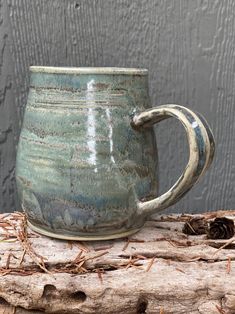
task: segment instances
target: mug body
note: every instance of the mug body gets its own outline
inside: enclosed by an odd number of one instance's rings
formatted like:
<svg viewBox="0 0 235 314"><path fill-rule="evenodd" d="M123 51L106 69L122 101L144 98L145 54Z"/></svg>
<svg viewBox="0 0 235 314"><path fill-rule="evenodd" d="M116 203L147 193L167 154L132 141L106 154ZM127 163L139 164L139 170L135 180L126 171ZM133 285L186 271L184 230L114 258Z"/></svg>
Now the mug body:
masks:
<svg viewBox="0 0 235 314"><path fill-rule="evenodd" d="M30 226L35 230L50 236L67 239L105 239L123 237L136 231L144 224L145 216L137 214L137 201L150 199L157 195L158 184L157 163L157 151L154 133L152 128L142 132L138 132L131 127L130 122L135 113L151 107L148 92L147 70L114 68L71 68L31 67L30 88L17 153L16 177L18 192L22 208L27 214Z"/></svg>

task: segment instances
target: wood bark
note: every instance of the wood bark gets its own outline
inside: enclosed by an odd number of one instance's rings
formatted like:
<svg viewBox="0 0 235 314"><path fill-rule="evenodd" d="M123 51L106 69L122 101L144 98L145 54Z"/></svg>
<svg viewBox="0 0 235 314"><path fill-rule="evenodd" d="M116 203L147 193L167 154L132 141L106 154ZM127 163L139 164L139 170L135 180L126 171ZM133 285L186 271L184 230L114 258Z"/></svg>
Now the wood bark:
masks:
<svg viewBox="0 0 235 314"><path fill-rule="evenodd" d="M0 245L0 313L7 313L80 313L143 313L180 314L199 313L204 314L235 313L235 246L233 242L234 238L227 240L209 240L206 235L187 235L182 232L182 227L193 216L189 215L173 216L154 216L149 220L141 231L127 239L91 242L70 242L48 238L37 234L26 228L24 215L18 213L0 215L1 240ZM229 216L235 219L234 212L219 212L201 215L207 222L217 216ZM219 249L226 244L225 248Z"/></svg>

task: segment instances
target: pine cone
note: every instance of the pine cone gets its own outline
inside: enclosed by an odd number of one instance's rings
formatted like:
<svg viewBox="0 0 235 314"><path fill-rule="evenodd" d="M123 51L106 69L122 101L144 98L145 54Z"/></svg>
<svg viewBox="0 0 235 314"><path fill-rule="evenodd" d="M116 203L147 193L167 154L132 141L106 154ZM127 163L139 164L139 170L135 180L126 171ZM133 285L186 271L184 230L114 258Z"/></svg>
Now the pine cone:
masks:
<svg viewBox="0 0 235 314"><path fill-rule="evenodd" d="M215 220L211 222L210 221L208 233L208 238L213 239L228 239L233 237L234 235L234 221L225 217L218 217L220 218L215 218Z"/></svg>
<svg viewBox="0 0 235 314"><path fill-rule="evenodd" d="M184 224L183 230L183 233L190 235L199 235L207 233L207 224L204 218L199 217L195 217L193 218L192 218Z"/></svg>

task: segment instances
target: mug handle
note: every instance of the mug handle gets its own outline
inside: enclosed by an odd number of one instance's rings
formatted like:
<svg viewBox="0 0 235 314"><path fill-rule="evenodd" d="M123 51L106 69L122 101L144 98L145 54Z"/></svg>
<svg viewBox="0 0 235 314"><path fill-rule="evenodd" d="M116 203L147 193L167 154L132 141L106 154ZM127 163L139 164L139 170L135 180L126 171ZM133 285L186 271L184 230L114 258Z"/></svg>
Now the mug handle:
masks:
<svg viewBox="0 0 235 314"><path fill-rule="evenodd" d="M165 193L158 197L148 201L139 201L137 206L139 214L143 214L150 215L166 208L174 204L186 194L198 180L210 165L213 159L215 148L214 139L210 128L204 118L200 115L195 113L189 109L175 104L168 104L157 107L154 107L138 114L134 115L131 122L131 126L137 131L143 131L146 129L151 128L154 124L170 117L175 117L182 123L187 133L187 137L189 146L189 161L183 173L174 185Z"/></svg>

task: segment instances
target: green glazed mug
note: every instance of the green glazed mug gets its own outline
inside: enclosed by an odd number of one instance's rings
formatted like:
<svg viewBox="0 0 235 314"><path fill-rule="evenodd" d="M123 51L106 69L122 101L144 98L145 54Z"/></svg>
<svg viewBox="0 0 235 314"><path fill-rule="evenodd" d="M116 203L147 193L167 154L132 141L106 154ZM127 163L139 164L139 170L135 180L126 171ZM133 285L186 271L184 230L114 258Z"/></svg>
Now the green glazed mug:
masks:
<svg viewBox="0 0 235 314"><path fill-rule="evenodd" d="M19 198L23 209L27 214L29 226L34 230L42 234L57 238L76 240L100 240L124 237L136 232L143 226L149 215L165 209L178 201L198 180L211 163L214 153L214 142L212 134L206 122L201 116L182 106L170 104L152 108L148 93L148 71L144 69L118 68L68 68L32 66L29 93L17 152L16 177ZM158 164L156 143L153 125L170 117L175 117L182 123L187 133L189 148L189 161L183 173L170 190L158 197Z"/></svg>

